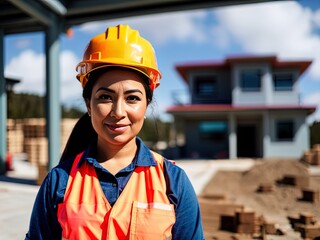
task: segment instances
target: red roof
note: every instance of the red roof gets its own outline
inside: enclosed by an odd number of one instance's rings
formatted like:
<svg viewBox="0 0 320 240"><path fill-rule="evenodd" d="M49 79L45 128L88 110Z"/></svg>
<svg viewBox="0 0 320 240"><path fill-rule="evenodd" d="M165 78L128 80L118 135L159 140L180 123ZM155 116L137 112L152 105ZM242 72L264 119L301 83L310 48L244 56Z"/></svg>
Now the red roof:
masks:
<svg viewBox="0 0 320 240"><path fill-rule="evenodd" d="M183 113L200 112L198 113L205 112L217 112L246 111L269 110L306 110L310 113L309 114L313 113L316 109L316 106L298 105L250 105L236 106L228 104L192 104L188 105L177 105L169 107L167 110L168 113Z"/></svg>
<svg viewBox="0 0 320 240"><path fill-rule="evenodd" d="M301 75L309 66L310 66L312 62L311 60L297 61L281 61L275 56L231 56L222 61L212 61L182 64L175 65L177 70L185 81L188 82L187 73L192 70L206 69L229 68L235 63L248 63L267 62L271 63L272 67L277 69L282 68L295 68L299 69Z"/></svg>

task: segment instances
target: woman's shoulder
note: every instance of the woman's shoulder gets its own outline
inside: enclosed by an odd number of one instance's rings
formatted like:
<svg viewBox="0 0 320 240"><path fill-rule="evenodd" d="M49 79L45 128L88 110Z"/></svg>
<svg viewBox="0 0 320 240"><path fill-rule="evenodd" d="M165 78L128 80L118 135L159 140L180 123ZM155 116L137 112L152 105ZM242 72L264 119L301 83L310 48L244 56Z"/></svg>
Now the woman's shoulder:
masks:
<svg viewBox="0 0 320 240"><path fill-rule="evenodd" d="M72 159L67 159L69 160L66 160L49 170L47 175L45 179L44 178L44 183L53 187L55 187L55 185L62 185L66 184L71 170L72 164L73 163Z"/></svg>
<svg viewBox="0 0 320 240"><path fill-rule="evenodd" d="M62 162L58 163L58 165L57 165L50 170L51 173L58 174L62 174L67 173L68 175L70 171L73 163L73 158L68 158L70 159L67 159Z"/></svg>
<svg viewBox="0 0 320 240"><path fill-rule="evenodd" d="M58 203L62 201L67 184L69 176L70 170L70 166L72 166L72 161L65 161L62 163L60 163L56 166L49 170L46 176L43 180L40 187L38 195L41 196L50 196L51 201L52 201L55 207L57 203Z"/></svg>
<svg viewBox="0 0 320 240"><path fill-rule="evenodd" d="M169 158L163 157L163 161L165 172L168 176L169 177L172 179L178 180L179 179L184 179L188 178L187 174L186 173L183 168L182 168L178 165L176 161L168 159Z"/></svg>

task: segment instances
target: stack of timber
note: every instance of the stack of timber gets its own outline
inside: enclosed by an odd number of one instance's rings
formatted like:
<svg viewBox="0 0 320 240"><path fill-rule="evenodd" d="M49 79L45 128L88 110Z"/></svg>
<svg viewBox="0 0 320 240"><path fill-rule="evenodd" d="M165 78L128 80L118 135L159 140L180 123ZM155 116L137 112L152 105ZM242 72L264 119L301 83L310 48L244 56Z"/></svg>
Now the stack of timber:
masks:
<svg viewBox="0 0 320 240"><path fill-rule="evenodd" d="M68 140L73 128L76 123L78 119L63 119L61 123L61 152L62 152Z"/></svg>
<svg viewBox="0 0 320 240"><path fill-rule="evenodd" d="M23 153L23 144L24 138L23 131L22 127L21 120L16 120L8 119L7 122L7 152L13 154Z"/></svg>
<svg viewBox="0 0 320 240"><path fill-rule="evenodd" d="M23 124L24 146L24 152L28 154L28 159L32 164L39 165L47 165L48 159L48 142L46 136L46 124L44 119L26 119Z"/></svg>
<svg viewBox="0 0 320 240"><path fill-rule="evenodd" d="M302 157L301 161L310 165L315 165L320 166L320 144L316 144L309 150L305 151Z"/></svg>

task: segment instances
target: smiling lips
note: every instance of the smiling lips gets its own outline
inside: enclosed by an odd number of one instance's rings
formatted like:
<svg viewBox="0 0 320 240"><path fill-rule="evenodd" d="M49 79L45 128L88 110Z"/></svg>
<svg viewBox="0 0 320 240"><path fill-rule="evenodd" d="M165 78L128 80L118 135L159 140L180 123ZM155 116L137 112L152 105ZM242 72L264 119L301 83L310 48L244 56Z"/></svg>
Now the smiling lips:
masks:
<svg viewBox="0 0 320 240"><path fill-rule="evenodd" d="M106 124L106 125L111 131L121 133L125 131L128 127L130 125L120 124Z"/></svg>

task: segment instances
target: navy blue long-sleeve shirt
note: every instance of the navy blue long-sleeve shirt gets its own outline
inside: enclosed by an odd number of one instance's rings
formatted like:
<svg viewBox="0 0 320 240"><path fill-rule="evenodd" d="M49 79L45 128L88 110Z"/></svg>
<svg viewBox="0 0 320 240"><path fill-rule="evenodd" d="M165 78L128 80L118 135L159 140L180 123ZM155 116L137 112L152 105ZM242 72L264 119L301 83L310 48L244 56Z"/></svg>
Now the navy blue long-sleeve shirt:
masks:
<svg viewBox="0 0 320 240"><path fill-rule="evenodd" d="M62 230L57 218L57 214L58 204L63 202L64 195L73 161L73 158L60 164L51 170L43 182L40 188L35 201L31 217L29 229L25 239L40 240L61 239L62 234ZM166 159L164 161L164 171L167 187L167 195L170 202L175 207L176 221L173 227L172 232L173 239L196 240L204 239L199 205L193 188L187 176L183 170ZM81 164L85 161L94 166L103 191L111 206L116 202L119 196L125 187L132 173L137 166L152 166L157 165L150 151L138 137L137 142L138 149L136 157L132 163L114 175L100 165L94 157L94 154L90 147L85 151L79 164Z"/></svg>

